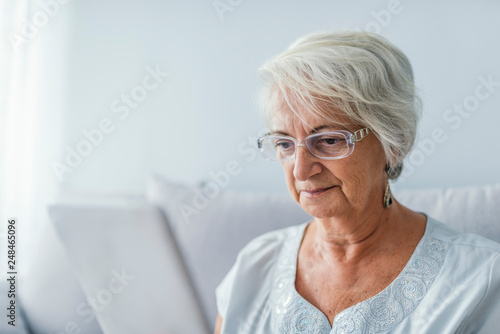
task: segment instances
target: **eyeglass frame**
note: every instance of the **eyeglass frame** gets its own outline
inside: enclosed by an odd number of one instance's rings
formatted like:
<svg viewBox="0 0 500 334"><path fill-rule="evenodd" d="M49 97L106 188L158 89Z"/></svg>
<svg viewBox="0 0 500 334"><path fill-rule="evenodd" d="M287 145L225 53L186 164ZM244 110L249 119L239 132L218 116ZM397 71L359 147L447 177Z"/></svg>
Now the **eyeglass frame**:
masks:
<svg viewBox="0 0 500 334"><path fill-rule="evenodd" d="M298 140L295 138L290 136L286 136L274 135L270 132L261 136L257 139L257 144L258 148L262 155L266 160L275 161L286 161L294 159L298 148L300 146L306 147L308 150L314 157L325 160L336 160L344 158L352 154L354 150L355 143L360 141L365 138L369 134L373 131L369 128L364 128L358 130L353 133L347 130L340 130L320 132L312 134L308 136L302 140ZM348 150L344 155L337 157L322 157L318 156L312 152L311 148L306 144L307 140L313 137L319 136L327 134L339 134L339 133L347 136ZM292 155L286 158L282 159L272 159L265 155L263 149L262 141L269 137L293 140L295 147L294 151Z"/></svg>

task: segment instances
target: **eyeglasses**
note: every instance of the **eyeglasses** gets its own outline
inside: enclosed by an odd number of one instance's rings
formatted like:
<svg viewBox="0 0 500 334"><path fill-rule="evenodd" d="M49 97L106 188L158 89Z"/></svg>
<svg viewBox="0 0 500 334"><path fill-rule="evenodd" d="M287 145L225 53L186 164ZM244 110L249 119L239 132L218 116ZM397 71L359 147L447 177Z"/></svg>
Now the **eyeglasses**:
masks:
<svg viewBox="0 0 500 334"><path fill-rule="evenodd" d="M276 161L280 161L294 159L297 146L306 146L311 154L316 157L321 159L330 160L342 159L352 154L356 142L361 140L373 131L368 128L363 128L353 133L343 130L316 133L309 136L300 141L292 137L286 136L267 134L258 138L257 143L259 149L264 157L269 160Z"/></svg>

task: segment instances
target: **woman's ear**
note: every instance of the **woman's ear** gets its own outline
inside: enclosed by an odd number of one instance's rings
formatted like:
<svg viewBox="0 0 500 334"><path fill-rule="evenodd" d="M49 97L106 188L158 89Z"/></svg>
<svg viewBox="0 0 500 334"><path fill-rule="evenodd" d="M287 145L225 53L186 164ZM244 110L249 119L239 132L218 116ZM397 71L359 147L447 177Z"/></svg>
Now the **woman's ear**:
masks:
<svg viewBox="0 0 500 334"><path fill-rule="evenodd" d="M399 177L402 171L403 167L403 163L398 163L394 165L390 164L391 163L386 163L385 167L385 171L387 175L389 180L393 180Z"/></svg>

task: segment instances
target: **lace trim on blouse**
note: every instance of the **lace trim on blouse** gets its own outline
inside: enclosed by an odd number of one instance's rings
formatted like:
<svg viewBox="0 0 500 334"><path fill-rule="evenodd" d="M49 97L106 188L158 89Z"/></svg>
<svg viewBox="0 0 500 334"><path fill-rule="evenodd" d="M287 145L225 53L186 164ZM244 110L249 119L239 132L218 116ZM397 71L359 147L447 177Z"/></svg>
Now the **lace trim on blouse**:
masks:
<svg viewBox="0 0 500 334"><path fill-rule="evenodd" d="M427 230L422 238L404 269L393 282L380 293L341 312L336 316L331 327L327 317L319 310L302 297L296 290L294 285L296 269L296 261L305 226L298 234L298 241L294 238L286 241L279 259L273 280L273 288L270 295L271 311L275 326L273 333L300 333L307 334L346 333L377 333L386 332L404 320L418 305L429 289L443 264L449 245L428 235Z"/></svg>

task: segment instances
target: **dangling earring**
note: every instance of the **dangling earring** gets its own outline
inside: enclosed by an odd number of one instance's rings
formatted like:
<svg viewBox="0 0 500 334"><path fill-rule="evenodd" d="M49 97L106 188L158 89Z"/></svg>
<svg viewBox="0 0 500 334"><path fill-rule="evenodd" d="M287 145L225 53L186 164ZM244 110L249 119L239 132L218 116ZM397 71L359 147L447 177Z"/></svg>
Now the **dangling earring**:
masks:
<svg viewBox="0 0 500 334"><path fill-rule="evenodd" d="M389 182L387 182L387 186L385 192L383 202L384 208L388 208L392 203L392 194L390 189Z"/></svg>

